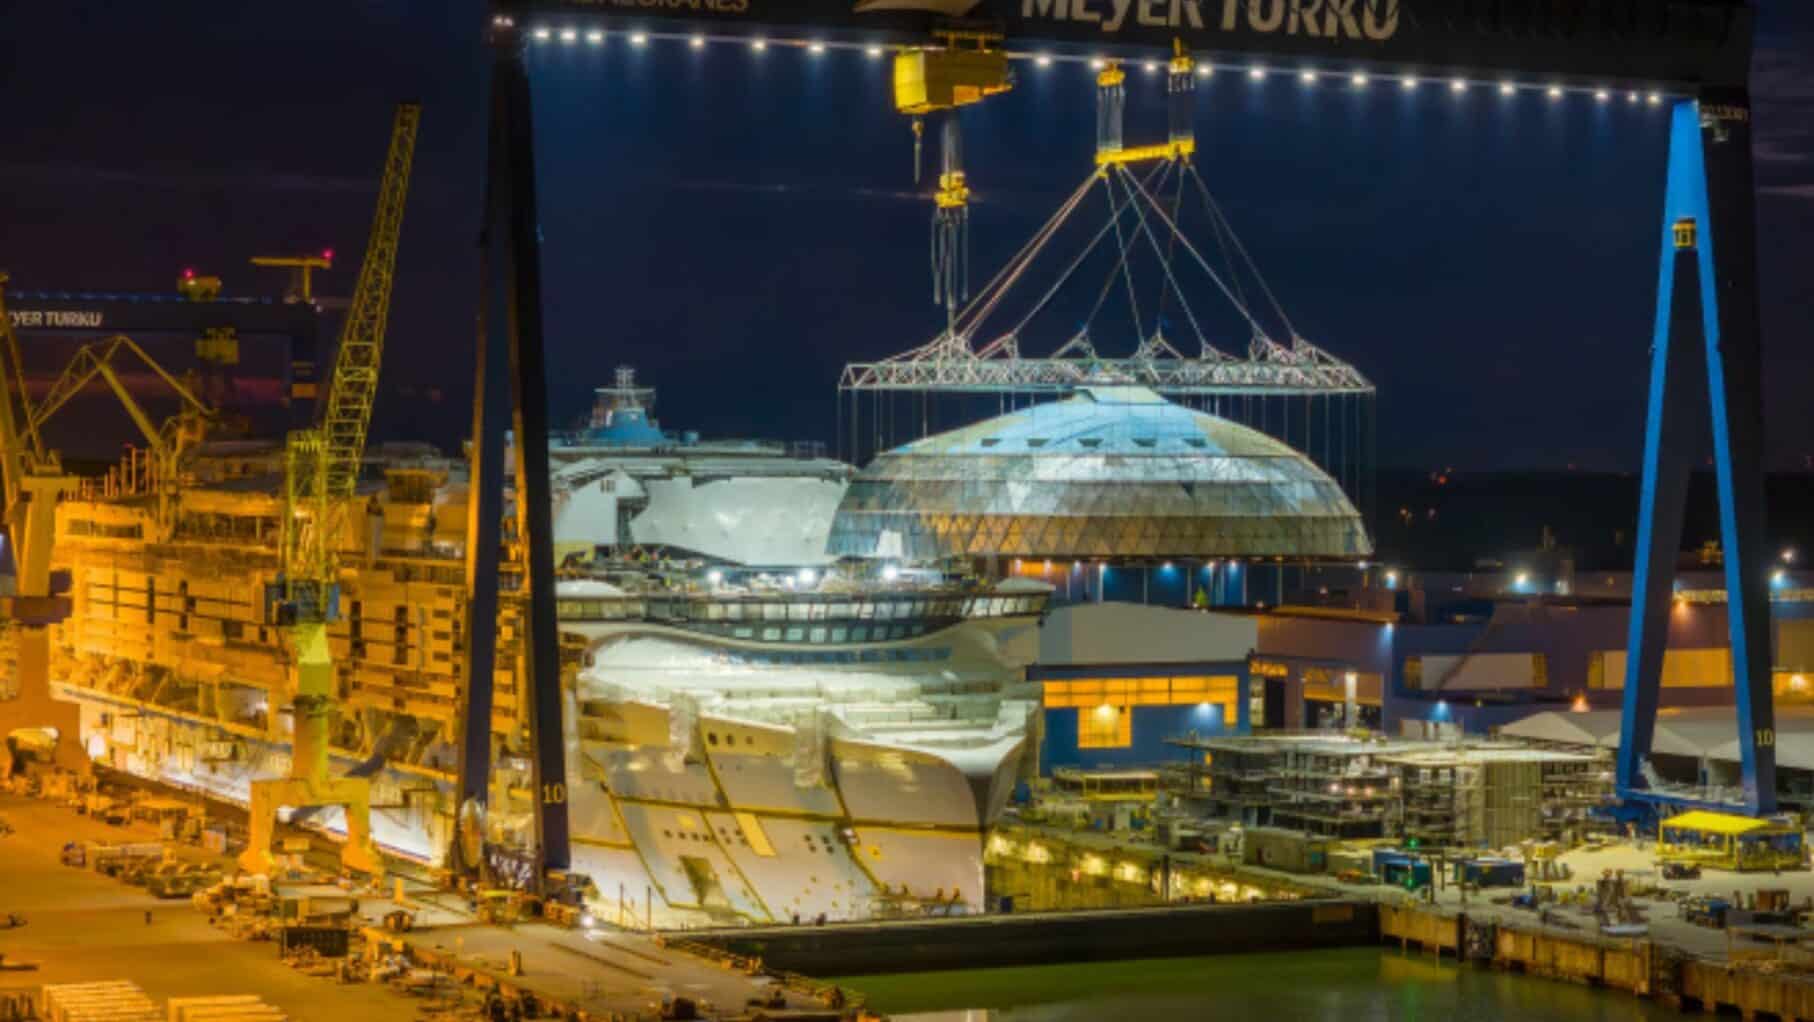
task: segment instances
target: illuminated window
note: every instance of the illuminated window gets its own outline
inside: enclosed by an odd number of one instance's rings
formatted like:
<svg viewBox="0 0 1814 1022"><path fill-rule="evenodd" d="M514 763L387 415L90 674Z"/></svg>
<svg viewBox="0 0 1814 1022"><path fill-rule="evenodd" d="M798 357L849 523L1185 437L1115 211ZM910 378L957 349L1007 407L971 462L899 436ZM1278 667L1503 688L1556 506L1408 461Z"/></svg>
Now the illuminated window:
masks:
<svg viewBox="0 0 1814 1022"><path fill-rule="evenodd" d="M1131 713L1123 708L1105 703L1092 708L1080 708L1078 712L1079 730L1078 747L1082 749L1093 748L1126 748L1131 746Z"/></svg>
<svg viewBox="0 0 1814 1022"><path fill-rule="evenodd" d="M1733 671L1730 650L1726 648L1704 648L1700 649L1669 649L1665 651L1662 667L1662 687L1732 687ZM1589 687L1599 689L1622 689L1625 681L1627 658L1625 650L1607 650L1591 653L1588 667Z"/></svg>

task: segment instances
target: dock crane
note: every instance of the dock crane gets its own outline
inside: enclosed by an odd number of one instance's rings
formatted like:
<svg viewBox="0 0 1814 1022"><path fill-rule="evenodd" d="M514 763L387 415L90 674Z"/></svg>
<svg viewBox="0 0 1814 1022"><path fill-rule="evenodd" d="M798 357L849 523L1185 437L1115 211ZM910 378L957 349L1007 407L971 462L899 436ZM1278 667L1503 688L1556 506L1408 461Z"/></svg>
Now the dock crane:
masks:
<svg viewBox="0 0 1814 1022"><path fill-rule="evenodd" d="M50 563L57 500L75 489L76 479L63 472L58 456L45 448L34 418L18 342L3 300L7 275L0 271L0 357L6 361L0 368L0 496L7 541L15 570L15 588L0 607L0 616L13 632L17 689L0 715L1 739L20 727L51 728L63 739L55 743L55 756L66 765L79 766L83 758L77 742L77 707L51 698L49 686L49 639L46 628L69 615L68 577L53 578ZM10 773L10 755L0 741L0 767Z"/></svg>
<svg viewBox="0 0 1814 1022"><path fill-rule="evenodd" d="M290 432L286 446L279 574L266 590L265 619L287 631L295 656L292 762L288 777L254 781L251 787L250 840L239 862L252 873L268 873L274 864L271 848L278 808L343 807L347 837L341 863L352 870L374 875L382 871L370 832L370 782L366 777L329 777L328 732L335 711L336 673L326 629L339 615L338 555L363 457L382 354L400 232L420 115L419 105L406 103L397 106L370 237L341 334L326 400L319 405L315 428Z"/></svg>

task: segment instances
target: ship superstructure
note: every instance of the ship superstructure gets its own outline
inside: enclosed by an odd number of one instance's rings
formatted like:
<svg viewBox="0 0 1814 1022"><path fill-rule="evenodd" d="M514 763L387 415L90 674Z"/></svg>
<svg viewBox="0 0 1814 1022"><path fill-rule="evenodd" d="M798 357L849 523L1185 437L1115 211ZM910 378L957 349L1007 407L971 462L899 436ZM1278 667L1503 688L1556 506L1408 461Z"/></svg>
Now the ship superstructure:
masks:
<svg viewBox="0 0 1814 1022"><path fill-rule="evenodd" d="M594 479L655 480L681 463L687 487L648 487L643 516L679 516L673 500L714 487L745 507L773 487L829 491L816 540L752 529L738 547L596 542L588 532L556 529L568 557L557 608L569 661L563 674L574 870L591 878L596 914L629 911L658 925L981 909L981 838L1015 781L1036 702L1023 683L1047 589L1021 581L990 583L871 563L843 568L796 556L803 542L821 551L848 468L756 447L746 458L720 456L738 445L676 445L665 442L557 445L556 471L595 473ZM295 725L290 683L295 656L261 602L278 572L284 451L277 443L203 443L187 455L173 484L123 472L58 506L55 563L72 574L72 616L52 632L54 692L81 705L81 743L91 758L115 769L245 805L254 781L288 773ZM340 615L326 627L336 669L338 713L328 731L333 774L370 778L373 839L386 852L439 865L455 835L457 716L467 615L462 586L466 536L466 466L427 449L391 446L369 453L336 537ZM531 776L513 568L506 573L492 729L496 768L486 832L492 860L506 874L531 839ZM313 819L332 831L344 829L339 809L322 808ZM507 563L517 565L515 534L506 524Z"/></svg>

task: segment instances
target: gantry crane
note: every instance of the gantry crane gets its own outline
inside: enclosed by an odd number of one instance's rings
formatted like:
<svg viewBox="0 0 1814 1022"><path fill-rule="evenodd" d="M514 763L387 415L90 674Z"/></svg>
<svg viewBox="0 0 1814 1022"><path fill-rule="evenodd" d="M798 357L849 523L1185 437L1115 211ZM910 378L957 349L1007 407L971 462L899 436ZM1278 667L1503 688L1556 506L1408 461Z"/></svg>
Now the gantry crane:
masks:
<svg viewBox="0 0 1814 1022"><path fill-rule="evenodd" d="M13 632L17 689L0 714L0 740L20 726L56 730L55 757L65 765L78 766L82 759L77 733L77 707L51 699L49 687L49 643L46 627L68 617L67 577L53 580L50 559L57 501L76 487L74 478L64 473L56 455L45 448L33 414L18 342L3 300L7 275L0 271L0 331L5 365L0 367L0 478L6 536L15 570L15 589L0 610ZM0 741L0 772L11 772L10 756Z"/></svg>
<svg viewBox="0 0 1814 1022"><path fill-rule="evenodd" d="M419 105L402 103L397 109L367 249L340 336L327 398L318 408L316 427L292 432L287 440L279 575L266 592L266 620L287 630L295 656L292 761L289 777L253 782L250 807L251 837L240 863L254 873L268 873L273 863L271 847L278 807L342 806L347 834L341 862L349 869L375 875L381 868L369 831L370 782L367 778L329 777L328 732L336 707L336 678L326 629L338 616L338 554L363 457L382 354L400 232L420 114Z"/></svg>
<svg viewBox="0 0 1814 1022"><path fill-rule="evenodd" d="M73 398L95 380L100 379L114 395L142 435L146 445L142 459L135 454L127 472L132 478L121 480L133 488L149 491L157 500L159 524L167 528L173 521L179 465L183 453L202 439L215 415L213 410L128 336L117 335L80 347L42 399L30 411L31 430L37 432ZM114 366L115 358L130 354L166 384L180 401L179 412L157 425L122 380Z"/></svg>

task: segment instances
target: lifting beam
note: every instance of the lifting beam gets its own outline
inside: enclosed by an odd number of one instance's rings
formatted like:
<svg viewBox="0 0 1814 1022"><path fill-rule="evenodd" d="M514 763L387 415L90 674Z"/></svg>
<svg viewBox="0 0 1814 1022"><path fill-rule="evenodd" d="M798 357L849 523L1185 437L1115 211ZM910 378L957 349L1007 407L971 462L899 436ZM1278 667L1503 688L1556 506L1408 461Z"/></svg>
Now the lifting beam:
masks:
<svg viewBox="0 0 1814 1022"><path fill-rule="evenodd" d="M1753 815L1770 814L1776 807L1771 641L1762 462L1762 398L1749 93L1740 88L1702 89L1699 99L1679 99L1672 111L1655 333L1651 358L1637 549L1629 630L1616 787L1622 799L1645 803L1695 803L1646 785L1644 768L1654 737L1676 562L1681 543L1688 483L1704 435L1689 418L1695 390L1705 387L1710 407L1743 788L1743 809Z"/></svg>

